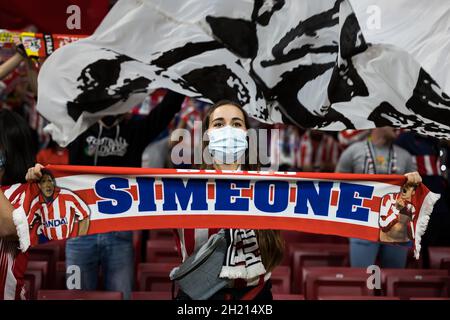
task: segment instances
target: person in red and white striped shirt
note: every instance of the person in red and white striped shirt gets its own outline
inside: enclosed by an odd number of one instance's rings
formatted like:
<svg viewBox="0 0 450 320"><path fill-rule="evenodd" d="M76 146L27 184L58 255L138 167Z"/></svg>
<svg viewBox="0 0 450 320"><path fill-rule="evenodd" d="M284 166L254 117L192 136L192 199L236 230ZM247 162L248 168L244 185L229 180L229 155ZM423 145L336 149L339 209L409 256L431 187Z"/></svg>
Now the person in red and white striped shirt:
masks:
<svg viewBox="0 0 450 320"><path fill-rule="evenodd" d="M26 170L34 164L35 156L32 152L32 140L30 131L24 119L14 112L0 109L0 185L6 186L0 189L0 300L25 299L24 276L27 264L27 259L26 251L30 243L29 226L27 217L23 208L24 194L27 186L19 184L25 181Z"/></svg>
<svg viewBox="0 0 450 320"><path fill-rule="evenodd" d="M89 216L90 212L89 208L80 197L70 190L58 188L52 174L47 169L41 169L42 176L38 184L41 192L31 203L31 209L29 214L31 217L30 225L36 222L40 225L39 232L42 232L44 236L50 240L60 240L68 238L72 236L79 236L86 235L89 227ZM78 221L78 231L76 230L75 225Z"/></svg>
<svg viewBox="0 0 450 320"><path fill-rule="evenodd" d="M338 162L340 154L340 149L338 141L332 136L326 133L316 130L308 130L301 136L300 143L296 156L296 167L302 171L329 172L334 172L336 166Z"/></svg>

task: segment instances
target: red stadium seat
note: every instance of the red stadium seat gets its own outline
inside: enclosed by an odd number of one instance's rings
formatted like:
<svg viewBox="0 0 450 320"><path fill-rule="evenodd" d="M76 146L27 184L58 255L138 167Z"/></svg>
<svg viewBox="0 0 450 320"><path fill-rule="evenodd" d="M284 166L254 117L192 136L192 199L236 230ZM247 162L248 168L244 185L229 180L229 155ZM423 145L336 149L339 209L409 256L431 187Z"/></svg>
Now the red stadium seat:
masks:
<svg viewBox="0 0 450 320"><path fill-rule="evenodd" d="M450 274L450 258L444 258L441 260L441 264L440 269L447 270L449 276Z"/></svg>
<svg viewBox="0 0 450 320"><path fill-rule="evenodd" d="M293 231L287 231L283 230L285 231L281 231L281 234L286 243L286 244L299 243L339 243L344 244L348 243L348 238L341 237L330 235L324 235L318 234L308 233Z"/></svg>
<svg viewBox="0 0 450 320"><path fill-rule="evenodd" d="M276 300L305 300L305 299L304 295L290 294L273 294L273 299Z"/></svg>
<svg viewBox="0 0 450 320"><path fill-rule="evenodd" d="M132 292L131 297L132 300L172 300L172 297L171 292L166 291L160 292L152 291L154 292Z"/></svg>
<svg viewBox="0 0 450 320"><path fill-rule="evenodd" d="M149 233L149 239L154 240L173 240L174 238L174 231L171 229L157 229L155 230L150 230Z"/></svg>
<svg viewBox="0 0 450 320"><path fill-rule="evenodd" d="M71 290L38 290L37 300L123 300L123 292L101 291L93 291Z"/></svg>
<svg viewBox="0 0 450 320"><path fill-rule="evenodd" d="M42 261L47 262L47 268L46 273L53 276L48 277L44 275L43 289L50 289L54 288L55 284L53 275L56 273L56 264L59 259L60 246L56 245L50 245L44 244L46 245L41 245L33 247L28 250L29 257L29 261Z"/></svg>
<svg viewBox="0 0 450 320"><path fill-rule="evenodd" d="M65 261L58 261L56 266L55 283L55 287L58 291L59 290L67 289L66 284L66 265Z"/></svg>
<svg viewBox="0 0 450 320"><path fill-rule="evenodd" d="M302 289L304 286L303 267L337 266L341 266L343 267L348 265L349 257L349 246L346 244L293 244L295 245L290 245L288 251L291 256L292 278L292 284L293 282L292 291L294 293L302 293Z"/></svg>
<svg viewBox="0 0 450 320"><path fill-rule="evenodd" d="M162 291L171 292L172 283L169 277L171 270L175 267L179 265L178 263L142 263L138 265L137 278L138 287L138 291Z"/></svg>
<svg viewBox="0 0 450 320"><path fill-rule="evenodd" d="M406 269L423 269L424 267L424 262L422 256L422 255L418 258L420 259L416 259L414 255L414 249L412 246L408 251L407 259L406 264Z"/></svg>
<svg viewBox="0 0 450 320"><path fill-rule="evenodd" d="M446 276L428 276L426 275L422 276L387 276L387 287L386 296L397 296L402 298L419 297L449 297L450 283L450 278Z"/></svg>
<svg viewBox="0 0 450 320"><path fill-rule="evenodd" d="M383 294L386 294L387 286L387 278L394 276L418 277L427 276L447 276L447 272L445 270L433 269L381 269L381 278L382 290Z"/></svg>
<svg viewBox="0 0 450 320"><path fill-rule="evenodd" d="M347 296L343 295L345 296L320 296L319 295L318 300L353 300L351 301L358 300L400 300L400 298L398 297L375 296Z"/></svg>
<svg viewBox="0 0 450 320"><path fill-rule="evenodd" d="M450 247L430 247L428 248L430 263L430 268L439 269L441 266L441 261L446 258L450 258Z"/></svg>
<svg viewBox="0 0 450 320"><path fill-rule="evenodd" d="M37 293L42 287L42 272L39 270L27 270L24 275L25 295L26 299L29 300L35 300L37 297Z"/></svg>
<svg viewBox="0 0 450 320"><path fill-rule="evenodd" d="M289 294L291 290L291 268L287 266L277 266L272 272L271 278L272 286L272 293L277 294Z"/></svg>
<svg viewBox="0 0 450 320"><path fill-rule="evenodd" d="M410 297L409 300L450 300L450 298L440 297Z"/></svg>
<svg viewBox="0 0 450 320"><path fill-rule="evenodd" d="M135 255L134 259L135 267L138 263L142 262L142 247L143 231L133 231L133 246Z"/></svg>
<svg viewBox="0 0 450 320"><path fill-rule="evenodd" d="M58 247L58 261L62 261L65 260L65 253L66 239L62 240L53 240L39 245L33 248L39 247L38 248Z"/></svg>
<svg viewBox="0 0 450 320"><path fill-rule="evenodd" d="M48 276L49 278L48 267L48 262L46 261L28 261L27 268L25 274L29 273L35 275L35 290L44 289L48 287L46 285L47 281Z"/></svg>
<svg viewBox="0 0 450 320"><path fill-rule="evenodd" d="M177 250L175 242L172 238L171 240L151 240L147 241L146 252L146 262L161 262L176 263L181 264L181 257Z"/></svg>
<svg viewBox="0 0 450 320"><path fill-rule="evenodd" d="M362 296L360 295L370 296L374 296L374 290L368 289L367 284L368 275L365 269L361 268L329 267L310 267L308 268L304 268L305 284L305 298L308 300L317 300L320 295L322 297L327 295L334 296L338 295L341 296Z"/></svg>

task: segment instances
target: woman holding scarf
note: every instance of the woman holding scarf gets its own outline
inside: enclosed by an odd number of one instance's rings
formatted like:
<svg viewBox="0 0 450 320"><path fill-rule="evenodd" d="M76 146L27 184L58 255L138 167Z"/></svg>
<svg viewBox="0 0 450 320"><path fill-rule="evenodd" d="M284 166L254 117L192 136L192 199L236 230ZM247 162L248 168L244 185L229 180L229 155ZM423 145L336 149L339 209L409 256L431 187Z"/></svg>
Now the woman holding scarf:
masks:
<svg viewBox="0 0 450 320"><path fill-rule="evenodd" d="M33 166L35 162L35 154L33 154L31 132L25 120L15 113L7 110L0 110L0 186L3 186L0 190L0 300L25 299L24 276L28 260L26 252L29 245L29 226L26 214L21 206L26 185L17 185L26 181L27 169Z"/></svg>
<svg viewBox="0 0 450 320"><path fill-rule="evenodd" d="M183 264L172 271L171 278L180 288L176 300L200 299L227 300L272 300L270 277L272 271L281 261L283 257L284 244L279 231L239 229L228 230L222 229L178 229L176 233L178 247L182 254ZM203 163L200 169L209 169L239 171L258 170L259 166L255 164L250 164L247 131L250 127L248 116L241 106L233 102L224 100L215 104L208 110L203 123L203 139L207 134L209 142L204 140L202 151L204 155Z"/></svg>

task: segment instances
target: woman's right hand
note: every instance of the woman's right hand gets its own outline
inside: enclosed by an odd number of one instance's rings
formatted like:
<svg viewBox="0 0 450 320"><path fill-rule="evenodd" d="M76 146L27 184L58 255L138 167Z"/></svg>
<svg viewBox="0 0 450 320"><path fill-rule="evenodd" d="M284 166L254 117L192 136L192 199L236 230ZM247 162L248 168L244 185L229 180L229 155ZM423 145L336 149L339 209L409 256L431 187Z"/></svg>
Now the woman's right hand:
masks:
<svg viewBox="0 0 450 320"><path fill-rule="evenodd" d="M29 182L32 181L38 181L42 176L41 170L45 167L44 166L38 163L33 167L28 169L25 179Z"/></svg>

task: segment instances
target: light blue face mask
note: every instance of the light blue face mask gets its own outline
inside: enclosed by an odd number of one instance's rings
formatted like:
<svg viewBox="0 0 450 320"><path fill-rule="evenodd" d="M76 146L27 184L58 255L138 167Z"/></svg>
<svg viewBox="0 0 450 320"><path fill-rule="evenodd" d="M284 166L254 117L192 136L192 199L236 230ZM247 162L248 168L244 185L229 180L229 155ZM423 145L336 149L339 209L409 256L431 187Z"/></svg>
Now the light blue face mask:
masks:
<svg viewBox="0 0 450 320"><path fill-rule="evenodd" d="M232 126L226 126L219 129L213 129L208 131L209 143L208 148L211 155L217 163L222 164L230 164L235 163L243 156L245 152L248 147L247 136L247 132L241 129L230 127Z"/></svg>
<svg viewBox="0 0 450 320"><path fill-rule="evenodd" d="M0 152L0 169L4 168L6 164L6 157L3 151L1 149Z"/></svg>

